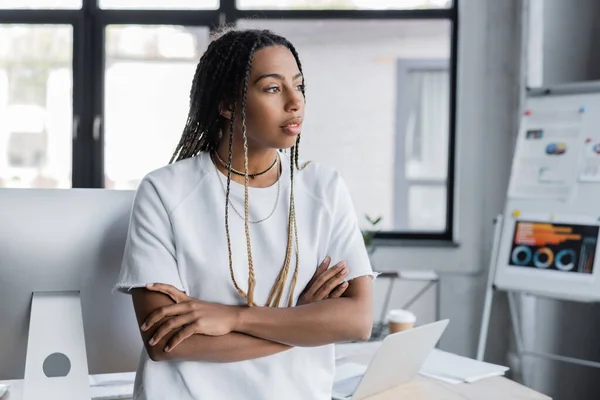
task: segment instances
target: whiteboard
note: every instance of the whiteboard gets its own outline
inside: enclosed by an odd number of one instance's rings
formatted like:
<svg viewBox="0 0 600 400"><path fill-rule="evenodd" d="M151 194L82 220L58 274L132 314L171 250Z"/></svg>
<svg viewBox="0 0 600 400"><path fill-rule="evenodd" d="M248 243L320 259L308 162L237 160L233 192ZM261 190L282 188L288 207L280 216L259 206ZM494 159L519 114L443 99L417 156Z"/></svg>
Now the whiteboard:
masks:
<svg viewBox="0 0 600 400"><path fill-rule="evenodd" d="M584 86L572 85L538 90L528 95L518 134L498 247L494 284L499 289L519 291L560 299L591 302L600 300L600 253L598 249L600 226L600 83L593 82Z"/></svg>

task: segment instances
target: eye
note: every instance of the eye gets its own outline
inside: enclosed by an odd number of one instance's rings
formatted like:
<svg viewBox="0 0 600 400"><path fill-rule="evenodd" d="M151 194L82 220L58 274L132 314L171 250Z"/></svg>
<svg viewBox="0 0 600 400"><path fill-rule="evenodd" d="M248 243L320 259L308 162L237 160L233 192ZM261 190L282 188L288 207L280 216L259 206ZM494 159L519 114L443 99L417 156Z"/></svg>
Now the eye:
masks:
<svg viewBox="0 0 600 400"><path fill-rule="evenodd" d="M296 86L297 90L304 92L306 89L306 85L304 84L300 84Z"/></svg>
<svg viewBox="0 0 600 400"><path fill-rule="evenodd" d="M265 89L265 91L269 93L277 93L279 91L279 87L277 86L272 86Z"/></svg>

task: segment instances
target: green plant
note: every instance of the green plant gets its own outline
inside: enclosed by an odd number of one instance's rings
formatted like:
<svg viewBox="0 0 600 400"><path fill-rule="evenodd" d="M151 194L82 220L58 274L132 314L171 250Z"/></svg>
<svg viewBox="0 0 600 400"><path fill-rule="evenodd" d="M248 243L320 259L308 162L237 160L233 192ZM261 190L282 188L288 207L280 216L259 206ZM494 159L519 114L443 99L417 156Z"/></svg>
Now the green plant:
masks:
<svg viewBox="0 0 600 400"><path fill-rule="evenodd" d="M365 245L367 251L370 256L375 252L376 248L375 241L374 242L375 235L381 230L376 229L377 225L381 222L383 217L379 216L378 218L374 219L367 215L365 217L369 223L371 227L370 229L362 230L362 234Z"/></svg>

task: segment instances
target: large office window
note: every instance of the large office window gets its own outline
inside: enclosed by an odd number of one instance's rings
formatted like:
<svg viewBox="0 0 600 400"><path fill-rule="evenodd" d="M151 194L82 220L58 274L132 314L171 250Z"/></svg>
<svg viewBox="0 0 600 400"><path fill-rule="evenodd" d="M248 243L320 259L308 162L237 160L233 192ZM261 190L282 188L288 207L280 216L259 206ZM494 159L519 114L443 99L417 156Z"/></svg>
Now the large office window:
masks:
<svg viewBox="0 0 600 400"><path fill-rule="evenodd" d="M309 91L301 157L328 164L341 171L352 193L362 228L369 228L366 216L382 217L380 238L451 239L452 226L456 66L457 0L6 0L0 0L0 185L7 187L104 187L114 189L135 189L145 174L167 164L180 137L188 111L189 92L197 62L209 44L211 31L225 23L243 28L268 28L289 38L297 48L303 63Z"/></svg>

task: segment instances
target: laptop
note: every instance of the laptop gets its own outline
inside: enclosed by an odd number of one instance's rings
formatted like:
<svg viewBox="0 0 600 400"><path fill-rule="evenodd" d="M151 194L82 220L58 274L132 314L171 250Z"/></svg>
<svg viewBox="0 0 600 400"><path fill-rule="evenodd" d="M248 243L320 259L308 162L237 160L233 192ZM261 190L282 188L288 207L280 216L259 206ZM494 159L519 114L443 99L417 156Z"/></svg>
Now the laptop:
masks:
<svg viewBox="0 0 600 400"><path fill-rule="evenodd" d="M361 400L392 388L409 382L416 376L432 350L435 347L450 321L446 319L386 336L381 345L369 363L368 367L363 366L361 371L359 366L347 376L334 382L333 389L333 400ZM337 368L344 368L344 364Z"/></svg>

